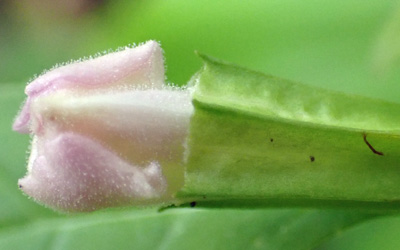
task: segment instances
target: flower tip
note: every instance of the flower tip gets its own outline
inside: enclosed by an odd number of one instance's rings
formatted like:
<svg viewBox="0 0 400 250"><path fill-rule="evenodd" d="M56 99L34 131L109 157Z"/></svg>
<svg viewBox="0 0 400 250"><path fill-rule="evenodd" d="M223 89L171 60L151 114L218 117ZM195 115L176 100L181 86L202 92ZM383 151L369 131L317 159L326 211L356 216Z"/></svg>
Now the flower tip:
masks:
<svg viewBox="0 0 400 250"><path fill-rule="evenodd" d="M19 179L18 181L18 185L19 189L23 190L22 189L24 188L24 184L25 184L23 179Z"/></svg>
<svg viewBox="0 0 400 250"><path fill-rule="evenodd" d="M29 118L25 119L22 119L25 117L17 117L17 118L14 122L12 126L12 130L20 133L27 134L29 133L29 129L27 125L27 121L25 120L29 120Z"/></svg>
<svg viewBox="0 0 400 250"><path fill-rule="evenodd" d="M18 188L24 193L30 197L33 197L32 194L35 193L35 186L34 182L35 182L33 178L29 175L26 176L18 180Z"/></svg>
<svg viewBox="0 0 400 250"><path fill-rule="evenodd" d="M12 127L13 130L20 133L26 134L30 133L29 126L30 116L27 105L25 103L22 109L15 119L13 124Z"/></svg>

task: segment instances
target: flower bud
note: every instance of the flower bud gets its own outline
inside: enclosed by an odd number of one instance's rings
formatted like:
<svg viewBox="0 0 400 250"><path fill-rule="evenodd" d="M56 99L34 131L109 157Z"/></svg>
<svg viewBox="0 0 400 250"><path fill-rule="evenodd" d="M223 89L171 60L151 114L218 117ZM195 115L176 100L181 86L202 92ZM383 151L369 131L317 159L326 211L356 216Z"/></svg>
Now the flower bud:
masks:
<svg viewBox="0 0 400 250"><path fill-rule="evenodd" d="M13 126L14 130L24 133L32 133L33 137L27 175L18 182L22 190L37 201L53 208L64 211L89 211L107 207L171 202L174 194L183 184L183 145L187 132L192 108L189 90L169 87L164 85L164 66L161 48L155 41L149 41L143 45L108 54L97 58L70 64L51 70L31 82L26 88L27 99Z"/></svg>

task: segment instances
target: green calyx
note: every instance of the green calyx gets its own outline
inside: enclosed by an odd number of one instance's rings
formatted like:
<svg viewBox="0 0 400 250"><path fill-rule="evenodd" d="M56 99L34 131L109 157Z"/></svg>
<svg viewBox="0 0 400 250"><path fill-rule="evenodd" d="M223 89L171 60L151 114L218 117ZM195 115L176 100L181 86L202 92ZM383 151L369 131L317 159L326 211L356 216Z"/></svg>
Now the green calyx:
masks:
<svg viewBox="0 0 400 250"><path fill-rule="evenodd" d="M178 198L187 201L194 200L198 205L211 206L269 206L273 205L342 206L383 207L396 209L400 207L400 105L379 100L333 92L272 77L220 62L202 55L205 65L194 78L195 89L193 94L194 114L191 120L189 136L187 142L187 154L184 187L177 194Z"/></svg>

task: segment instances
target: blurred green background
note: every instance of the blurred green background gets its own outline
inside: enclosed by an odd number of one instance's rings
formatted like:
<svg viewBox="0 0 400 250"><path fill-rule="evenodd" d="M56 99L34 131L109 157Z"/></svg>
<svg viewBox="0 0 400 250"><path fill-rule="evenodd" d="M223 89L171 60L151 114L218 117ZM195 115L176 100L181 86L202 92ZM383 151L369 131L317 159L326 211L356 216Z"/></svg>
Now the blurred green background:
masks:
<svg viewBox="0 0 400 250"><path fill-rule="evenodd" d="M296 1L290 0L246 1L234 0L228 1L138 0L127 1L75 0L3 1L1 5L0 34L0 82L24 83L34 76L58 63L91 55L130 44L139 43L152 39L160 41L165 52L168 80L179 85L185 84L201 65L200 60L192 53L196 50L252 69L306 83L348 92L352 92L394 100L398 100L398 78L390 66L396 61L384 54L391 53L395 55L399 46L395 37L385 37L389 42L382 42L388 27L396 18L397 1L362 1L358 0L344 1L320 1L314 0ZM397 34L398 30L391 33Z"/></svg>
<svg viewBox="0 0 400 250"><path fill-rule="evenodd" d="M160 221L153 210L112 210L78 217L61 215L35 204L17 190L16 180L24 175L28 137L11 132L11 123L24 97L23 92L24 85L33 77L56 64L124 46L153 39L160 42L165 52L168 82L183 86L201 66L201 61L194 54L194 50L262 72L325 88L369 96L396 102L400 102L400 71L398 67L400 52L400 6L397 1L383 0L370 1L352 0L347 1L287 0L248 1L230 0L134 0L130 1L82 0L0 0L0 111L3 116L0 123L0 249L79 249L75 234L91 232L86 240L98 248L106 249L107 244L100 246L95 244L98 239L115 234L108 243L113 246L130 246L136 242L142 242L144 250L147 243L159 240L157 233L164 235L161 243L151 249L182 249L171 243L187 240L199 244L191 249L205 249L201 246L208 239L210 248L224 246L229 249L247 246L245 242L251 242L251 248L270 249L285 249L284 241L297 236L299 249L394 249L400 248L397 236L400 231L400 217L394 216L377 219L360 224L348 230L335 228L331 233L321 235L317 242L307 245L302 243L310 231L292 224L291 236L276 231L289 223L283 219L288 213L298 219L300 214L306 214L309 222L328 229L333 223L314 216L319 211L287 210L210 211L176 210L162 214ZM129 229L136 235L147 235L137 239L131 235L114 236ZM112 231L107 231L112 216L119 217ZM268 240L281 242L274 247L266 248ZM197 223L205 227L204 232L193 227ZM211 228L219 228L210 235L205 232ZM193 233L179 234L180 230L193 230ZM229 220L229 228L222 226ZM174 225L170 220L176 220L180 222ZM232 244L224 244L228 239ZM95 229L90 226L101 225Z"/></svg>

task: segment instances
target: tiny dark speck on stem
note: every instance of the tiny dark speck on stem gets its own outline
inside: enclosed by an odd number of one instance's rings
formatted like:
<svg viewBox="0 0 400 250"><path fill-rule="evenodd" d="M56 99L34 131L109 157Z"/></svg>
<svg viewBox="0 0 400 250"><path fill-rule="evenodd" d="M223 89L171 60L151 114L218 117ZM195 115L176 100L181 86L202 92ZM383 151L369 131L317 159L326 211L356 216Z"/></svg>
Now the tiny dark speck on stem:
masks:
<svg viewBox="0 0 400 250"><path fill-rule="evenodd" d="M315 161L315 157L314 156L310 156L310 161L313 162Z"/></svg>
<svg viewBox="0 0 400 250"><path fill-rule="evenodd" d="M273 142L275 140L272 138L270 138L270 142Z"/></svg>
<svg viewBox="0 0 400 250"><path fill-rule="evenodd" d="M190 203L190 207L195 207L196 206L196 202L194 201Z"/></svg>

